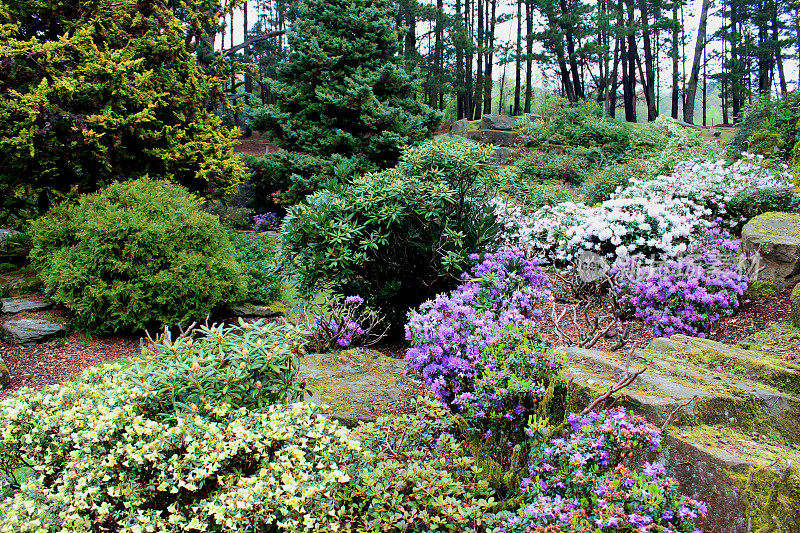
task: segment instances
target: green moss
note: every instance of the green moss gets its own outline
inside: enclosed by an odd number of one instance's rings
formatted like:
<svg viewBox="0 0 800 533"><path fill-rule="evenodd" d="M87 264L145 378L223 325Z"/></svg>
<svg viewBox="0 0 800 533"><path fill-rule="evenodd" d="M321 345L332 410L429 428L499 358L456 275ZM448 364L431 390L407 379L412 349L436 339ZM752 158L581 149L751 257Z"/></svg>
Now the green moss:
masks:
<svg viewBox="0 0 800 533"><path fill-rule="evenodd" d="M776 284L770 281L764 280L756 280L751 282L745 294L748 299L755 300L775 296L778 292L778 288Z"/></svg>
<svg viewBox="0 0 800 533"><path fill-rule="evenodd" d="M8 368L1 358L0 361L0 389L6 387L10 385L10 374Z"/></svg>
<svg viewBox="0 0 800 533"><path fill-rule="evenodd" d="M758 216L749 221L746 226L759 233L777 237L800 238L800 214L772 211ZM787 221L787 224L777 227L767 222L769 220Z"/></svg>
<svg viewBox="0 0 800 533"><path fill-rule="evenodd" d="M791 294L790 300L791 308L791 325L796 328L800 328L800 283L796 285Z"/></svg>
<svg viewBox="0 0 800 533"><path fill-rule="evenodd" d="M777 458L779 469L768 466L752 467L747 474L731 474L741 492L746 514L751 520L751 530L757 533L786 532L799 532L797 518L800 513L800 477L796 468L790 463Z"/></svg>

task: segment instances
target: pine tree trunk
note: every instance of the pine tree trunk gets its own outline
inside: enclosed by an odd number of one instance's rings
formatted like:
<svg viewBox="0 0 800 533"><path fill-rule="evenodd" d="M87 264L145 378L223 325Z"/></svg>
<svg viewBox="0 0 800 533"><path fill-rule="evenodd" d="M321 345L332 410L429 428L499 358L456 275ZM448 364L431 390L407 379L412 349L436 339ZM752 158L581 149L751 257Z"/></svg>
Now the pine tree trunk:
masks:
<svg viewBox="0 0 800 533"><path fill-rule="evenodd" d="M486 0L487 20L488 29L486 39L487 44L485 66L485 76L483 114L491 114L492 92L493 81L492 77L494 53L494 42L496 22L496 8L497 0L491 0L491 18L489 18L489 0Z"/></svg>
<svg viewBox="0 0 800 533"><path fill-rule="evenodd" d="M627 72L623 69L623 96L625 108L625 120L629 122L636 122L636 102L635 98L636 76L635 72L636 66L637 49L634 22L634 11L632 2L628 3L628 11L627 42L626 54L627 64ZM620 0L621 5L624 0Z"/></svg>
<svg viewBox="0 0 800 533"><path fill-rule="evenodd" d="M474 42L473 37L472 12L472 5L469 0L465 0L464 7L464 22L466 37L465 41L470 43L465 53L464 96L464 117L471 118L473 102L472 98L473 82L473 50L472 43Z"/></svg>
<svg viewBox="0 0 800 533"><path fill-rule="evenodd" d="M521 72L522 50L521 40L522 24L522 11L521 13L522 0L517 0L517 41L516 50L515 73L515 83L514 104L513 115L518 116L520 113L521 89Z"/></svg>
<svg viewBox="0 0 800 533"><path fill-rule="evenodd" d="M528 0L526 0L526 28L527 32L526 41L526 79L525 100L524 113L531 113L532 87L532 64L533 42L533 7Z"/></svg>
<svg viewBox="0 0 800 533"><path fill-rule="evenodd" d="M703 52L705 51L706 39L707 18L710 0L703 0L693 61L688 86L684 97L683 116L683 120L694 125L694 116L695 100L699 74Z"/></svg>
<svg viewBox="0 0 800 533"><path fill-rule="evenodd" d="M484 85L483 74L484 36L484 15L483 2L486 0L477 0L477 41L478 45L477 62L476 79L474 101L474 109L473 120L477 120L481 118L482 93Z"/></svg>
<svg viewBox="0 0 800 533"><path fill-rule="evenodd" d="M673 21L672 44L671 56L673 61L672 68L672 88L671 111L671 116L674 120L678 118L679 97L679 85L680 81L679 74L679 68L678 61L679 57L678 38L679 34L678 13L677 4L673 9Z"/></svg>

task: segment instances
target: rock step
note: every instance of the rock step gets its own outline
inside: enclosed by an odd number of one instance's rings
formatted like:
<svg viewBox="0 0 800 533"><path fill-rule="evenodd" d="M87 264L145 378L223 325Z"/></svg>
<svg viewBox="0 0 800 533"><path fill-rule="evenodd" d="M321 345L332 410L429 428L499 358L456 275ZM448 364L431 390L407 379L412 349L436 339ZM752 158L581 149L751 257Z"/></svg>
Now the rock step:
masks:
<svg viewBox="0 0 800 533"><path fill-rule="evenodd" d="M794 443L800 443L800 398L782 392L764 384L739 375L710 371L685 361L663 359L658 351L637 350L629 362L632 370L647 366L647 371L640 375L632 385L618 393L622 404L645 416L656 425L662 425L674 410L694 397L691 403L677 412L672 422L679 426L702 424L734 424L749 431L773 432ZM577 348L563 349L569 360L567 374L591 396L597 396L619 380L625 372L624 355Z"/></svg>
<svg viewBox="0 0 800 533"><path fill-rule="evenodd" d="M405 360L394 359L372 350L352 349L336 353L322 354L308 354L302 357L299 362L300 379L305 380L308 393L305 400L330 407L329 415L348 425L375 420L379 417L396 412L395 407L411 400L417 395L415 382L405 374L407 365Z"/></svg>
<svg viewBox="0 0 800 533"><path fill-rule="evenodd" d="M53 302L44 298L32 297L15 297L11 298L6 298L2 299L2 305L0 308L0 312L7 314L14 314L24 312L31 312L43 310L50 308L53 304Z"/></svg>
<svg viewBox="0 0 800 533"><path fill-rule="evenodd" d="M7 321L0 326L4 337L13 343L27 346L41 343L66 333L66 327L62 324L40 319L19 319Z"/></svg>
<svg viewBox="0 0 800 533"><path fill-rule="evenodd" d="M771 519L781 526L773 531L800 532L800 479L796 466L800 464L800 449L770 437L743 433L727 425L702 425L690 427L672 428L665 434L661 451L637 454L631 462L633 466L641 466L644 461L656 461L664 464L669 474L678 480L681 492L695 499L705 501L710 511L706 519L696 524L707 532L746 533L757 531Z"/></svg>
<svg viewBox="0 0 800 533"><path fill-rule="evenodd" d="M242 317L252 317L271 318L285 314L282 306L274 303L269 305L246 303L241 303L231 307L231 311L235 316Z"/></svg>

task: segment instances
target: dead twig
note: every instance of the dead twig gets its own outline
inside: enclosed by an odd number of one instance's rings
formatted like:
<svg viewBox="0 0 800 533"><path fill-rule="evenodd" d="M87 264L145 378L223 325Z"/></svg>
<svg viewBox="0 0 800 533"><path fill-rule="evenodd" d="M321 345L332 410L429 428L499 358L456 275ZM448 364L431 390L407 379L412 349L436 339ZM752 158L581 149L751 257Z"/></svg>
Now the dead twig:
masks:
<svg viewBox="0 0 800 533"><path fill-rule="evenodd" d="M662 425L660 429L662 433L664 433L669 424L672 420L674 416L678 413L678 411L692 403L697 397L696 395L688 400L678 405L670 412Z"/></svg>

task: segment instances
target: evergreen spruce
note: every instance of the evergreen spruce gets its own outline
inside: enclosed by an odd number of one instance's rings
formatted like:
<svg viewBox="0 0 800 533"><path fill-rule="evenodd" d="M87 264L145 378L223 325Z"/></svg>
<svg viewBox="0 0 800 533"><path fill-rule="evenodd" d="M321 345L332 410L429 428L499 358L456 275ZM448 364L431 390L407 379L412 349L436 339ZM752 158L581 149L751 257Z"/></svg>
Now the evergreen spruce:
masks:
<svg viewBox="0 0 800 533"><path fill-rule="evenodd" d="M338 154L349 159L360 159L369 166L388 167L396 163L404 145L417 143L430 137L441 121L440 114L414 98L416 88L404 67L399 51L398 36L392 25L395 8L387 0L303 0L291 6L289 13L291 24L287 37L291 53L277 68L276 76L268 82L275 103L251 110L250 124L254 129L271 132L284 149L326 157Z"/></svg>

